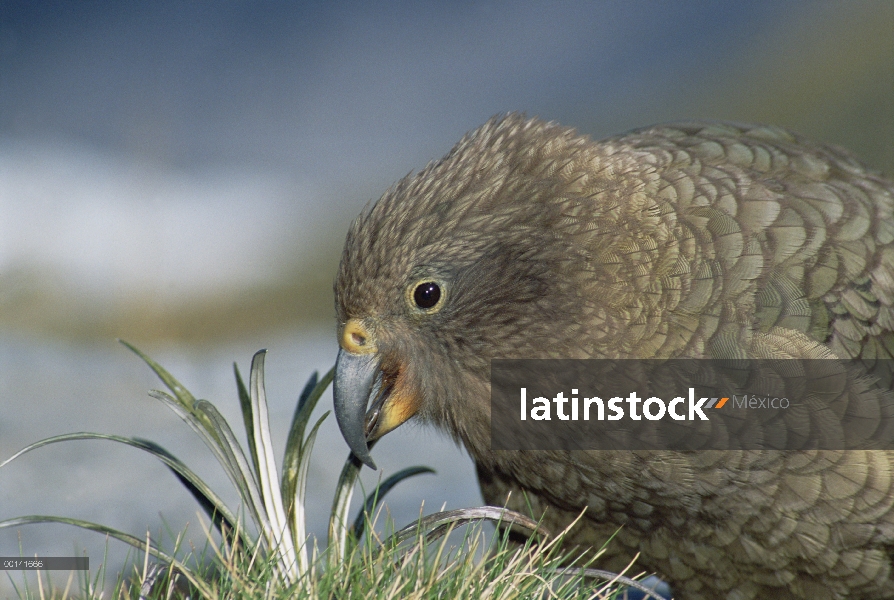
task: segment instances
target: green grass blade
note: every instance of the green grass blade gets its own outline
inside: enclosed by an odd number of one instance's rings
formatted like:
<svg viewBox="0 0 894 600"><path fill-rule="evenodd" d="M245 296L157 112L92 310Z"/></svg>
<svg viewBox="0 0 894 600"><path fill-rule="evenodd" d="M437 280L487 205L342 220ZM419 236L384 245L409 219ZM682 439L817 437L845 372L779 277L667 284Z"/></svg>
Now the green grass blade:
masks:
<svg viewBox="0 0 894 600"><path fill-rule="evenodd" d="M271 523L263 502L257 480L248 463L244 453L229 425L213 404L204 400L198 400L195 407L206 416L217 437L221 442L219 446L220 454L223 458L222 463L234 486L240 494L245 504L251 512L259 528L270 529Z"/></svg>
<svg viewBox="0 0 894 600"><path fill-rule="evenodd" d="M353 453L349 453L338 480L331 510L328 532L328 560L330 567L344 561L347 549L349 512L357 478L362 464Z"/></svg>
<svg viewBox="0 0 894 600"><path fill-rule="evenodd" d="M31 515L0 521L0 529L30 524L62 523L107 535L125 543L141 551L147 551L160 560L177 568L206 599L214 597L211 590L204 581L197 577L183 564L175 558L167 554L145 540L106 526L87 521L55 516Z"/></svg>
<svg viewBox="0 0 894 600"><path fill-rule="evenodd" d="M184 463L166 450L155 443L137 438L128 438L121 436L88 432L81 432L55 436L38 441L22 449L0 464L0 468L10 463L24 454L42 447L61 442L81 440L106 440L127 445L151 454L157 458L176 474L184 479L197 490L221 517L232 524L236 522L236 518L229 510L226 505L203 480ZM246 537L243 542L248 549L254 546Z"/></svg>
<svg viewBox="0 0 894 600"><path fill-rule="evenodd" d="M205 415L194 409L195 403L192 408L188 409L181 404L176 398L165 392L158 390L150 390L148 395L160 401L186 423L202 440L206 445L215 455L222 464L226 462L224 458L221 454L220 442L213 428Z"/></svg>
<svg viewBox="0 0 894 600"><path fill-rule="evenodd" d="M163 382L182 405L190 411L195 401L195 399L192 394L175 378L170 373L149 357L132 345L123 340L117 340L144 361Z"/></svg>
<svg viewBox="0 0 894 600"><path fill-rule="evenodd" d="M234 373L236 380L239 401L248 443L255 474L259 471L259 466L254 437L253 424L253 420L250 396L239 371L238 366L234 362Z"/></svg>
<svg viewBox="0 0 894 600"><path fill-rule="evenodd" d="M353 453L349 453L338 480L331 510L328 532L328 559L331 566L344 561L347 549L348 539L350 506L356 483L362 464ZM376 442L373 442L369 444L370 451Z"/></svg>
<svg viewBox="0 0 894 600"><path fill-rule="evenodd" d="M295 494L297 470L297 466L301 460L301 449L307 424L314 409L323 393L330 384L334 376L334 367L318 382L316 372L311 376L300 395L288 434L282 471L282 498L293 498ZM290 520L292 515L289 513Z"/></svg>
<svg viewBox="0 0 894 600"><path fill-rule="evenodd" d="M272 529L271 549L277 553L285 576L292 582L305 573L295 571L298 562L294 546L288 531L288 522L283 506L278 472L276 466L270 431L268 410L264 385L264 362L266 351L262 350L254 354L250 375L249 389L252 407L254 439L259 465L258 476L261 494Z"/></svg>
<svg viewBox="0 0 894 600"><path fill-rule="evenodd" d="M151 452L160 458L166 457L165 464L197 501L205 512L220 534L226 539L228 544L233 545L236 541L235 537L239 532L239 544L251 551L254 545L242 529L236 527L235 518L219 498L197 477L189 478L181 472L191 473L187 466L165 449L152 441L140 438L133 439L143 445ZM179 464L180 468L174 468L168 462ZM198 480L195 484L193 480Z"/></svg>
<svg viewBox="0 0 894 600"><path fill-rule="evenodd" d="M300 395L290 427L285 450L282 469L281 490L283 501L286 507L287 520L291 525L296 521L294 513L298 474L298 468L302 458L304 434L308 420L322 394L331 382L335 369L331 369L322 380L318 380L318 375L315 371L307 382Z"/></svg>
<svg viewBox="0 0 894 600"><path fill-rule="evenodd" d="M297 553L299 573L306 573L308 569L306 517L305 510L306 487L312 449L320 426L330 413L327 411L314 425L302 446L300 451L301 461L297 469L295 495L290 498L283 498L290 508L292 518L290 522L295 547L298 549Z"/></svg>
<svg viewBox="0 0 894 600"><path fill-rule="evenodd" d="M296 421L298 417L304 410L305 406L307 406L312 393L314 392L319 382L319 376L318 371L314 371L309 378L302 390L299 396L290 430L295 427ZM309 410L313 411L313 405L311 405Z"/></svg>
<svg viewBox="0 0 894 600"><path fill-rule="evenodd" d="M436 470L423 466L413 466L402 470L392 475L378 485L374 491L366 497L364 504L355 519L354 524L352 529L354 538L359 541L362 536L368 516L373 515L378 504L384 499L385 495L399 483L404 480L422 474L429 473L434 474Z"/></svg>
<svg viewBox="0 0 894 600"><path fill-rule="evenodd" d="M283 461L281 480L281 492L286 511L287 519L290 524L294 523L296 500L295 492L297 487L298 466L301 460L303 431L298 435L296 424L308 399L318 383L318 373L314 371L301 392L289 431ZM295 538L294 525L292 534Z"/></svg>
<svg viewBox="0 0 894 600"><path fill-rule="evenodd" d="M165 393L157 390L150 392L150 396L160 400L182 419L196 432L213 454L222 467L248 509L259 530L269 532L270 524L259 490L256 478L248 466L241 448L225 419L210 402L203 400L194 400L192 411L187 411L176 399ZM264 535L264 542L268 541L270 535Z"/></svg>
<svg viewBox="0 0 894 600"><path fill-rule="evenodd" d="M294 498L297 481L297 467L300 462L303 433L298 426L303 410L311 394L318 385L318 373L314 371L300 394L289 430L284 455L281 480L282 490L282 496L286 505L287 518L292 522L293 516L293 507L289 499Z"/></svg>
<svg viewBox="0 0 894 600"><path fill-rule="evenodd" d="M174 400L189 413L195 417L208 434L213 435L209 423L205 420L203 416L195 411L195 405L196 399L182 384L160 365L132 345L122 340L118 341L134 353L147 364L172 393Z"/></svg>
<svg viewBox="0 0 894 600"><path fill-rule="evenodd" d="M304 433L308 422L313 411L322 395L332 382L334 377L334 366L308 391L309 386L316 377L316 372L308 382L299 398L290 428L289 433L289 439L300 441L304 439Z"/></svg>
<svg viewBox="0 0 894 600"><path fill-rule="evenodd" d="M224 470L233 485L241 495L252 516L259 528L263 528L267 522L264 516L263 505L257 497L257 487L254 488L254 498L251 483L247 482L229 445L213 418L198 408L193 412L188 411L169 395L158 390L150 392L150 396L160 400L189 425L199 436L215 457ZM207 401L196 401L195 406L200 407Z"/></svg>

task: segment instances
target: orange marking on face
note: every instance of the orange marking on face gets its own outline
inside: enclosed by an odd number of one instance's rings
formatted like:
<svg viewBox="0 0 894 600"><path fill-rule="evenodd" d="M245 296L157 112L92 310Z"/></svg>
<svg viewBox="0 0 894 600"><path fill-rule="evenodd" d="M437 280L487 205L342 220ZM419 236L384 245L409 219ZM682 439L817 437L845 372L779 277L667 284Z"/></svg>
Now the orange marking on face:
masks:
<svg viewBox="0 0 894 600"><path fill-rule="evenodd" d="M409 387L404 372L400 372L393 386L390 394L382 406L375 433L376 437L380 437L391 431L406 421L418 412L421 403L417 393Z"/></svg>

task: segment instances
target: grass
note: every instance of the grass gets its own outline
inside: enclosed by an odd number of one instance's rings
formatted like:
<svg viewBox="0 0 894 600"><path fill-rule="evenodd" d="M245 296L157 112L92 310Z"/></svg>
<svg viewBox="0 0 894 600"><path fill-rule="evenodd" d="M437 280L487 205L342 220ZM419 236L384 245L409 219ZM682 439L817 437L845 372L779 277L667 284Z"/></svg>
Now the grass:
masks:
<svg viewBox="0 0 894 600"><path fill-rule="evenodd" d="M65 523L100 533L130 545L135 555L130 576L118 576L111 596L122 599L179 598L401 598L608 598L617 596L624 585L649 591L640 584L623 576L584 567L565 567L576 558L560 548L563 534L551 535L529 517L498 507L479 507L431 514L397 531L389 525L382 534L375 526L381 513L381 500L395 485L431 469L424 467L407 468L382 481L363 503L359 514L350 519L350 507L361 464L351 455L346 459L333 498L326 548L320 550L316 538L308 535L305 514L308 468L315 437L328 412L311 425L310 415L333 376L332 370L321 378L314 372L299 398L288 434L281 470L277 468L270 431L264 381L264 350L253 357L248 386L235 368L248 452L240 445L232 428L212 403L198 399L156 362L124 343L153 369L169 391L149 392L184 420L216 457L240 496L240 507L230 507L182 461L150 440L95 433L71 433L34 442L0 464L0 468L29 452L48 445L73 440L95 439L125 444L154 456L168 467L195 498L206 514L204 549L183 548L183 533L173 533L170 550L148 535L142 538L99 524L66 517L34 515L0 521L0 529L35 523ZM105 575L101 567L91 579L90 573L71 574L61 586L46 573L37 571L33 582L26 577L15 589L20 598L102 598ZM509 529L531 535L524 545L509 543ZM486 535L482 522L497 523L497 534Z"/></svg>

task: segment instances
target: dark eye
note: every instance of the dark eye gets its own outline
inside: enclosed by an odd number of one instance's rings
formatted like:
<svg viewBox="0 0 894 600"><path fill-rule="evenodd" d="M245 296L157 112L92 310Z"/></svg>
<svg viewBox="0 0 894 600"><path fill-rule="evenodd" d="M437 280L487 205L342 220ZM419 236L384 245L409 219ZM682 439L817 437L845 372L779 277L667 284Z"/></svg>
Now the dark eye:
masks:
<svg viewBox="0 0 894 600"><path fill-rule="evenodd" d="M416 287L413 293L413 298L416 305L420 308L425 309L429 309L435 306L438 302L441 296L441 289L435 282L423 282Z"/></svg>

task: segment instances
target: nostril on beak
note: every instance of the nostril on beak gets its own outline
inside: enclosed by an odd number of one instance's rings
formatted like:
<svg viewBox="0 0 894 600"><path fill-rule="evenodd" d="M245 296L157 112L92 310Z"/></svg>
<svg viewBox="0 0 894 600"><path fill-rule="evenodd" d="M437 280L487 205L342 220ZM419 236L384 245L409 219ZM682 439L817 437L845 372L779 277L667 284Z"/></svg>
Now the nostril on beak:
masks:
<svg viewBox="0 0 894 600"><path fill-rule="evenodd" d="M376 353L376 349L375 338L368 329L366 325L359 319L350 319L345 323L344 328L341 334L341 347L350 352L356 354L361 354Z"/></svg>

